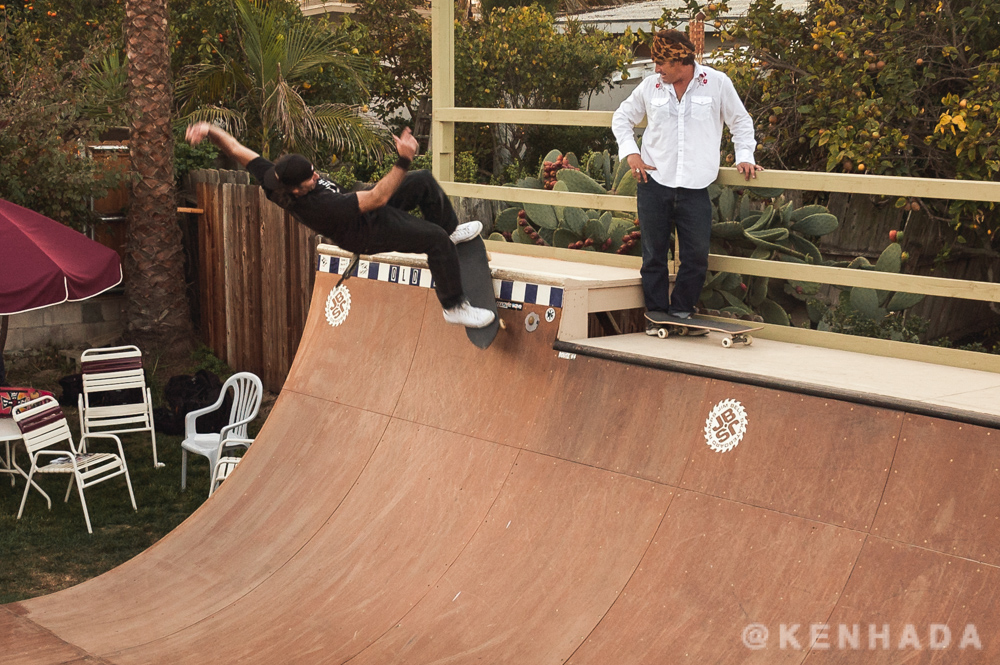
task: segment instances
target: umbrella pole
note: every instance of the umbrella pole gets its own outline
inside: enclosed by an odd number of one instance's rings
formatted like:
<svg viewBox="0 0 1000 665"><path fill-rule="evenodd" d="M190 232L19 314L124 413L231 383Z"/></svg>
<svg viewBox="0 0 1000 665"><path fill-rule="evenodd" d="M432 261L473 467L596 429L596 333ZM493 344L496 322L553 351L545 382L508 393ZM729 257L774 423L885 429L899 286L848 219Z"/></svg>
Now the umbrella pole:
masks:
<svg viewBox="0 0 1000 665"><path fill-rule="evenodd" d="M0 315L0 385L5 385L6 383L5 369L3 357L3 351L5 348L8 330L9 319L8 315Z"/></svg>

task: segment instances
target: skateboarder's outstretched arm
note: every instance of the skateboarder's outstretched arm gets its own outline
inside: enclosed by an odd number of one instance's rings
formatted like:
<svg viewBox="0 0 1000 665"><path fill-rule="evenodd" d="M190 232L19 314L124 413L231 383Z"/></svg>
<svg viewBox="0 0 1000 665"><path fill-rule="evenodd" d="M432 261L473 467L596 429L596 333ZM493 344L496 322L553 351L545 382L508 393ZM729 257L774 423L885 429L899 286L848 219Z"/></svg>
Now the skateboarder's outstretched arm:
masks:
<svg viewBox="0 0 1000 665"><path fill-rule="evenodd" d="M399 159L393 167L372 189L363 191L357 192L359 207L361 212L368 212L385 206L403 181L412 160L418 151L419 145L409 128L405 128L398 137L394 136Z"/></svg>
<svg viewBox="0 0 1000 665"><path fill-rule="evenodd" d="M189 125L186 131L186 141L192 145L197 145L204 139L208 139L227 155L245 167L254 159L260 156L256 152L242 145L230 134L216 125L203 121Z"/></svg>

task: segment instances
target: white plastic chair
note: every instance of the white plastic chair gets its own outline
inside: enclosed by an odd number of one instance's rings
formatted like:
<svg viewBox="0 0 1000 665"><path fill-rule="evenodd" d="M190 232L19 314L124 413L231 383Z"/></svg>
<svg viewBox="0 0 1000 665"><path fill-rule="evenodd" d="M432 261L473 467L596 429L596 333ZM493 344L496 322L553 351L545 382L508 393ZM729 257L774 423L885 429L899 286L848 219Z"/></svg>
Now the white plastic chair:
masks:
<svg viewBox="0 0 1000 665"><path fill-rule="evenodd" d="M75 445L66 419L54 397L45 396L17 406L12 412L22 436L31 464L17 518L21 519L28 494L32 486L44 496L51 511L51 498L33 480L35 474L72 474L64 501L68 502L73 485L77 486L89 534L93 533L83 489L124 474L133 510L137 508L120 439L112 434L90 434L81 437L80 446ZM117 453L87 452L87 441L95 439L112 439L117 447ZM44 458L52 458L46 463Z"/></svg>
<svg viewBox="0 0 1000 665"><path fill-rule="evenodd" d="M186 489L186 472L188 452L205 456L210 463L211 479L209 490L209 497L214 491L218 474L217 469L225 449L239 447L247 448L254 441L247 436L247 425L257 416L263 395L262 383L254 373L242 372L233 375L223 384L219 397L213 405L187 413L185 420L185 438L182 442L181 490ZM219 432L199 433L196 426L197 418L220 409L231 389L232 401L228 422ZM228 474L228 468L224 473L223 478Z"/></svg>
<svg viewBox="0 0 1000 665"><path fill-rule="evenodd" d="M121 346L104 348L88 349L81 355L82 378L83 388L78 400L81 434L86 435L99 433L114 434L148 431L151 437L154 467L164 467L158 462L151 393L146 384L142 366L142 352L135 346ZM119 390L137 391L138 401L110 406L93 406L96 395Z"/></svg>
<svg viewBox="0 0 1000 665"><path fill-rule="evenodd" d="M223 481L227 478L240 462L242 458L233 456L220 457L215 465L210 483L209 498Z"/></svg>

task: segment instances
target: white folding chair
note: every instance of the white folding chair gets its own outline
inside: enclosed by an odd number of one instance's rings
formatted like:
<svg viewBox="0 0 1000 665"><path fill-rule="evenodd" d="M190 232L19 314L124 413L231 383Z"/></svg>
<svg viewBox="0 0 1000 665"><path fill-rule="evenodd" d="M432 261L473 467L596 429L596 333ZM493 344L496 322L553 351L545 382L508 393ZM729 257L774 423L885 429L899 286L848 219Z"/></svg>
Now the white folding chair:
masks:
<svg viewBox="0 0 1000 665"><path fill-rule="evenodd" d="M182 451L181 490L186 489L186 473L188 452L204 456L209 460L211 476L209 496L214 492L217 482L219 461L224 457L225 449L239 447L248 448L254 439L248 438L247 426L257 415L262 400L263 390L261 381L254 373L242 372L233 375L225 382L215 403L201 409L189 412L185 418L185 439L181 442ZM229 391L233 391L228 423L219 432L199 433L196 426L196 418L221 409ZM230 468L223 470L223 478L228 475Z"/></svg>
<svg viewBox="0 0 1000 665"><path fill-rule="evenodd" d="M32 485L44 496L51 511L51 498L33 481L35 474L72 474L64 501L68 502L73 485L77 486L89 534L93 533L83 489L124 474L133 509L137 508L120 439L112 434L91 434L82 436L79 448L74 442L66 420L58 403L53 397L45 396L17 406L13 411L13 417L20 430L31 464L17 518L21 518ZM112 439L117 447L117 452L87 452L87 442L96 439Z"/></svg>
<svg viewBox="0 0 1000 665"><path fill-rule="evenodd" d="M81 434L110 433L118 434L148 431L151 437L154 467L165 466L158 462L151 393L146 384L142 366L142 352L135 346L121 346L85 350L81 357L83 388L78 400ZM102 405L101 401L114 401L114 405ZM113 391L130 391L116 395L109 395ZM123 396L130 401L121 403Z"/></svg>

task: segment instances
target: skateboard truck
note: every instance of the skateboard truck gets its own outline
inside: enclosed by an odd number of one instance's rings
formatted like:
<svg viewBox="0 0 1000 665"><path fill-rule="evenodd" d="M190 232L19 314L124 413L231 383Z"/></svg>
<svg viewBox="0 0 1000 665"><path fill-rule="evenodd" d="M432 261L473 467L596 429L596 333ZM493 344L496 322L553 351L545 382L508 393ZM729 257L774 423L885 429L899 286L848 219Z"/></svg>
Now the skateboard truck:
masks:
<svg viewBox="0 0 1000 665"><path fill-rule="evenodd" d="M358 266L361 256L359 253L354 253L348 265L346 270L340 278L334 288L334 290L338 288L350 277L352 273Z"/></svg>

